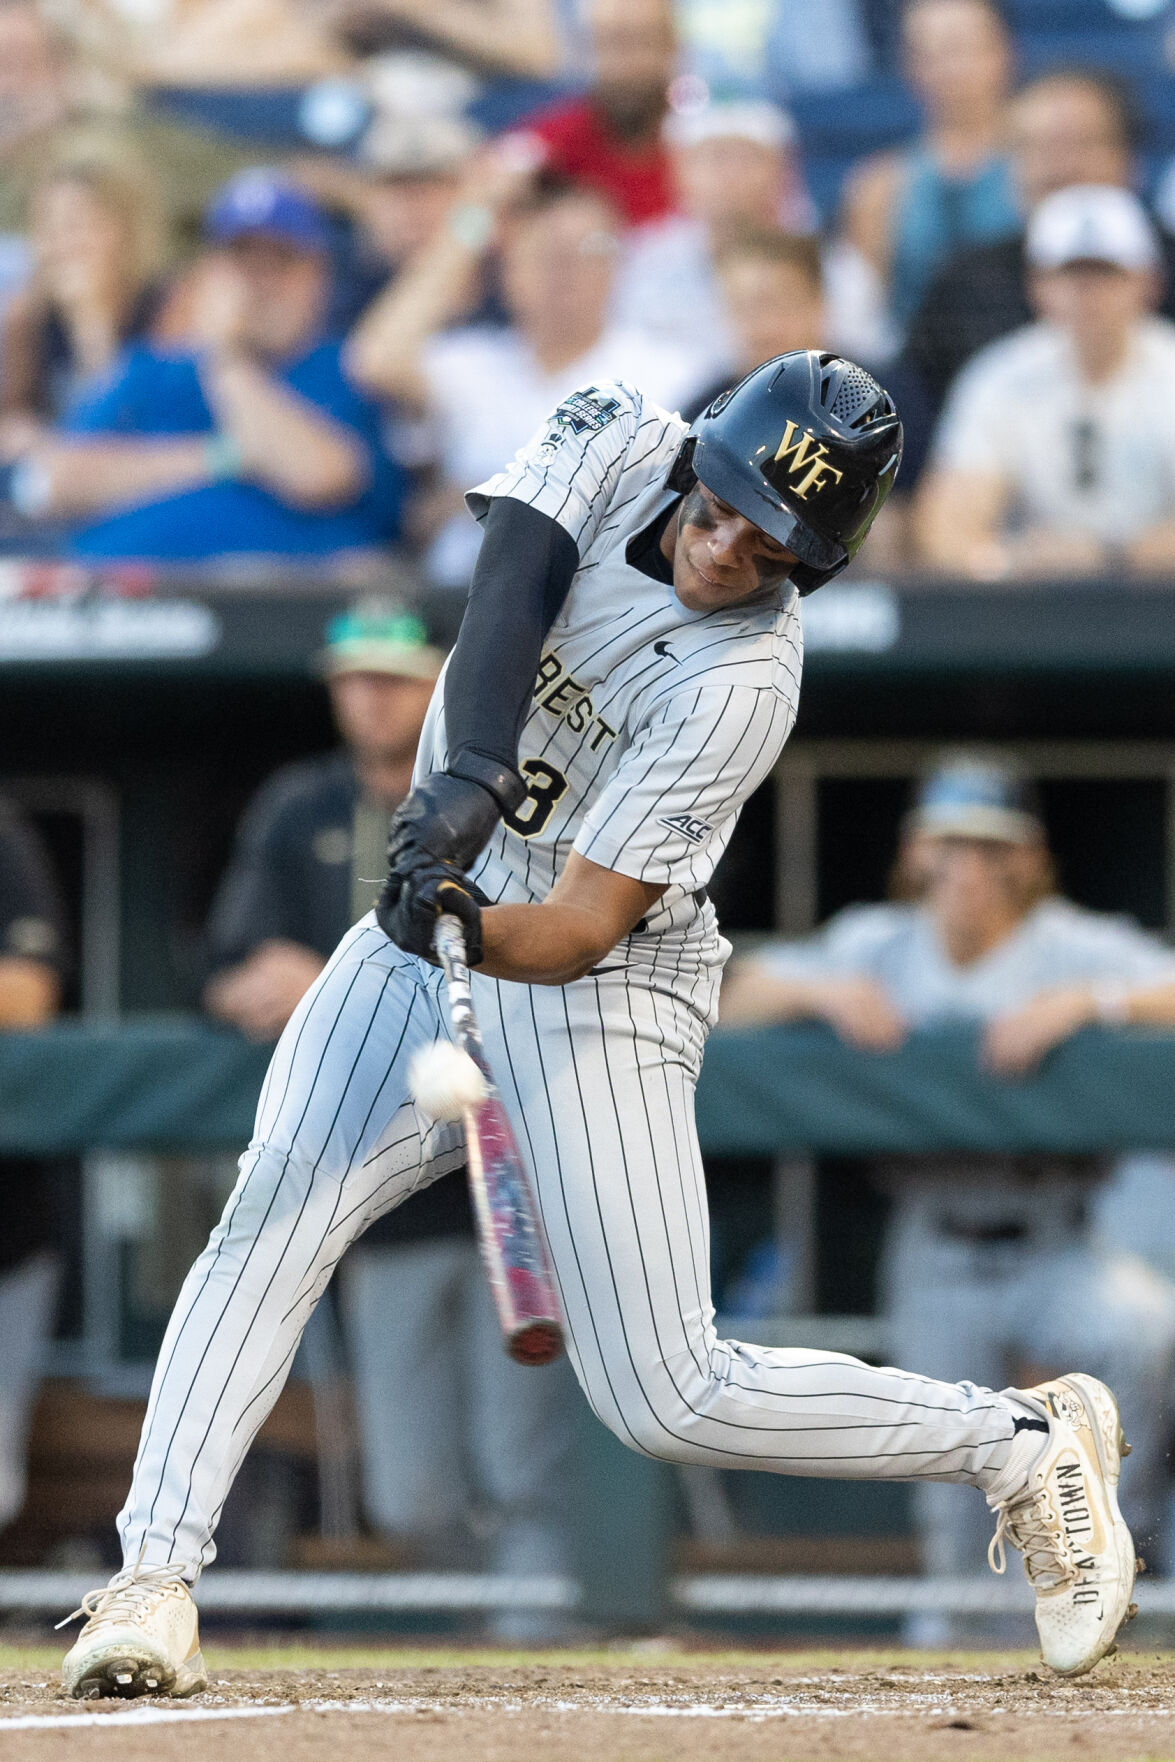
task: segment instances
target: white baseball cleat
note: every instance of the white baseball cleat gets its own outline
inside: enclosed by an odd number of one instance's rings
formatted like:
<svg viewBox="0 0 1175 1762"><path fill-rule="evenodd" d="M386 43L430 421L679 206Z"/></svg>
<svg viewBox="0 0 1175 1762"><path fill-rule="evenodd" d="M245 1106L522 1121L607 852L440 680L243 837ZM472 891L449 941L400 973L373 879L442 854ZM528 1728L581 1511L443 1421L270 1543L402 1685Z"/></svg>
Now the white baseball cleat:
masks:
<svg viewBox="0 0 1175 1762"><path fill-rule="evenodd" d="M1028 1473L1024 1489L991 1503L999 1518L988 1560L997 1574L1005 1570L1004 1539L1022 1552L1027 1575L1036 1593L1035 1617L1044 1662L1063 1676L1085 1673L1112 1649L1119 1626L1136 1612L1131 1600L1136 1565L1133 1541L1116 1502L1121 1459L1128 1453L1115 1400L1106 1385L1086 1374L1069 1374L1016 1394L1050 1422L1047 1440Z"/></svg>
<svg viewBox="0 0 1175 1762"><path fill-rule="evenodd" d="M67 1693L77 1698L157 1696L184 1697L204 1689L208 1681L200 1649L197 1610L181 1566L137 1566L119 1572L108 1585L87 1594L68 1622L81 1614L89 1618L62 1665L62 1681Z"/></svg>

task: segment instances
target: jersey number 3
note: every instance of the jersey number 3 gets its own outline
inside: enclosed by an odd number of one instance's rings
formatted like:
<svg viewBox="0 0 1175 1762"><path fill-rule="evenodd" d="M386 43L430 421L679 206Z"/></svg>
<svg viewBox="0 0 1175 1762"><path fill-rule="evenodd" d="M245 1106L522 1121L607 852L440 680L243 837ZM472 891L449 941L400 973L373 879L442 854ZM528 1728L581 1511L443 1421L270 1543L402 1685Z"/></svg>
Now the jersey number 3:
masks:
<svg viewBox="0 0 1175 1762"><path fill-rule="evenodd" d="M538 836L546 826L556 805L568 788L567 779L562 773L542 759L534 758L522 761L519 767L528 784L528 793L517 810L503 815L504 823L523 838Z"/></svg>

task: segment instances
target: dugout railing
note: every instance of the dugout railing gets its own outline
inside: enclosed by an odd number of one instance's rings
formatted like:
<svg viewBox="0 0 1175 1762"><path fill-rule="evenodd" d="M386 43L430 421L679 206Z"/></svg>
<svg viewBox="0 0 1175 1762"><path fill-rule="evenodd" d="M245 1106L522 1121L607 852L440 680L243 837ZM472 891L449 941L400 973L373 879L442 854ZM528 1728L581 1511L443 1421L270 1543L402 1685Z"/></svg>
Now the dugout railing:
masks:
<svg viewBox="0 0 1175 1762"><path fill-rule="evenodd" d="M962 1029L915 1035L902 1051L881 1060L852 1050L818 1027L714 1034L698 1097L702 1144L714 1151L771 1154L784 1150L1064 1149L1175 1148L1175 1036L1086 1030L1054 1055L1035 1079L1004 1084L980 1071L974 1034ZM913 1612L996 1613L1030 1607L1022 1582L828 1574L669 1572L667 1551L672 1480L669 1472L626 1451L590 1418L583 1437L592 1461L584 1510L584 1571L569 1579L501 1580L480 1575L349 1572L248 1572L217 1569L201 1593L207 1610L234 1615L365 1616L465 1612L514 1605L579 1612L589 1622L615 1628L648 1627L673 1615L696 1622L836 1618L848 1623L894 1619ZM121 1023L72 1023L0 1039L0 1150L44 1155L100 1145L112 1156L238 1143L247 1132L266 1053L195 1020L139 1018ZM750 1339L867 1351L862 1318L795 1316L737 1330ZM72 1606L80 1587L75 1574L0 1571L0 1609L40 1613ZM1175 1615L1175 1584L1144 1579L1139 1602L1152 1617Z"/></svg>

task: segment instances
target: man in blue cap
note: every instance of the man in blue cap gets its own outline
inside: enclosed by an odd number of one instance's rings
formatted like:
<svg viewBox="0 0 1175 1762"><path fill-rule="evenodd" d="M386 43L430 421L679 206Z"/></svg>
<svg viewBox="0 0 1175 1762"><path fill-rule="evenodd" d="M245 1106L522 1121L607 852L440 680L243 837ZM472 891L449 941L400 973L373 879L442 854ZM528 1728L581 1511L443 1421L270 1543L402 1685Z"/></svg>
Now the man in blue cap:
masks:
<svg viewBox="0 0 1175 1762"><path fill-rule="evenodd" d="M959 1019L983 1024L982 1057L989 1068L1009 1079L1027 1075L1049 1051L1087 1024L1175 1024L1175 953L1126 919L1085 910L1059 896L1036 793L1003 760L978 752L948 754L923 778L904 828L892 903L849 907L806 942L768 944L734 970L721 1000L725 1023L819 1019L863 1051L894 1050L911 1030ZM1022 1375L1029 1383L1077 1358L1112 1383L1135 1448L1123 1503L1140 1546L1151 1557L1162 1498L1170 1381L1175 1354L1175 1290L1143 1263L1098 1243L1090 1209L1107 1164L1099 1157L954 1153L874 1160L870 1173L896 1199L884 1259L885 1352L932 1378L968 1374L997 1387ZM927 1570L949 1575L981 1567L987 1536L952 1487L920 1481L915 1489Z"/></svg>
<svg viewBox="0 0 1175 1762"><path fill-rule="evenodd" d="M25 512L75 524L70 547L76 556L198 560L224 553L306 557L368 549L397 536L403 479L382 447L380 411L345 377L338 340L323 333L329 280L327 223L319 208L297 184L278 172L259 168L240 173L219 192L205 217L209 252L195 273L191 346L178 350L146 345L131 347L102 382L72 410L56 435L36 445L17 468L12 494Z"/></svg>

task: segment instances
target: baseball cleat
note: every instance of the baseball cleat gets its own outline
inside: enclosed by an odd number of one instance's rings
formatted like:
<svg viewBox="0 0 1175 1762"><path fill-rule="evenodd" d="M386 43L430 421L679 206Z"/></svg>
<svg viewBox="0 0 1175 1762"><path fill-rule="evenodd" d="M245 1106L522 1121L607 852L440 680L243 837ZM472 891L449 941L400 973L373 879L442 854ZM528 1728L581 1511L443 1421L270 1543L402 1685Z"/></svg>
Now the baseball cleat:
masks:
<svg viewBox="0 0 1175 1762"><path fill-rule="evenodd" d="M68 1694L81 1699L151 1695L180 1698L193 1694L207 1687L207 1677L200 1649L196 1607L181 1566L135 1566L117 1574L106 1586L88 1593L68 1621L84 1615L87 1622L62 1665L63 1686Z"/></svg>
<svg viewBox="0 0 1175 1762"><path fill-rule="evenodd" d="M988 1560L996 1573L1005 1571L1004 1539L1019 1549L1036 1596L1035 1618L1044 1662L1061 1675L1082 1675L1112 1650L1119 1626L1135 1612L1131 1600L1136 1567L1134 1546L1116 1499L1121 1460L1127 1451L1114 1398L1106 1386L1091 1376L1072 1373L1016 1394L1049 1421L1048 1441L1029 1471L1023 1490L991 1503L999 1517Z"/></svg>

